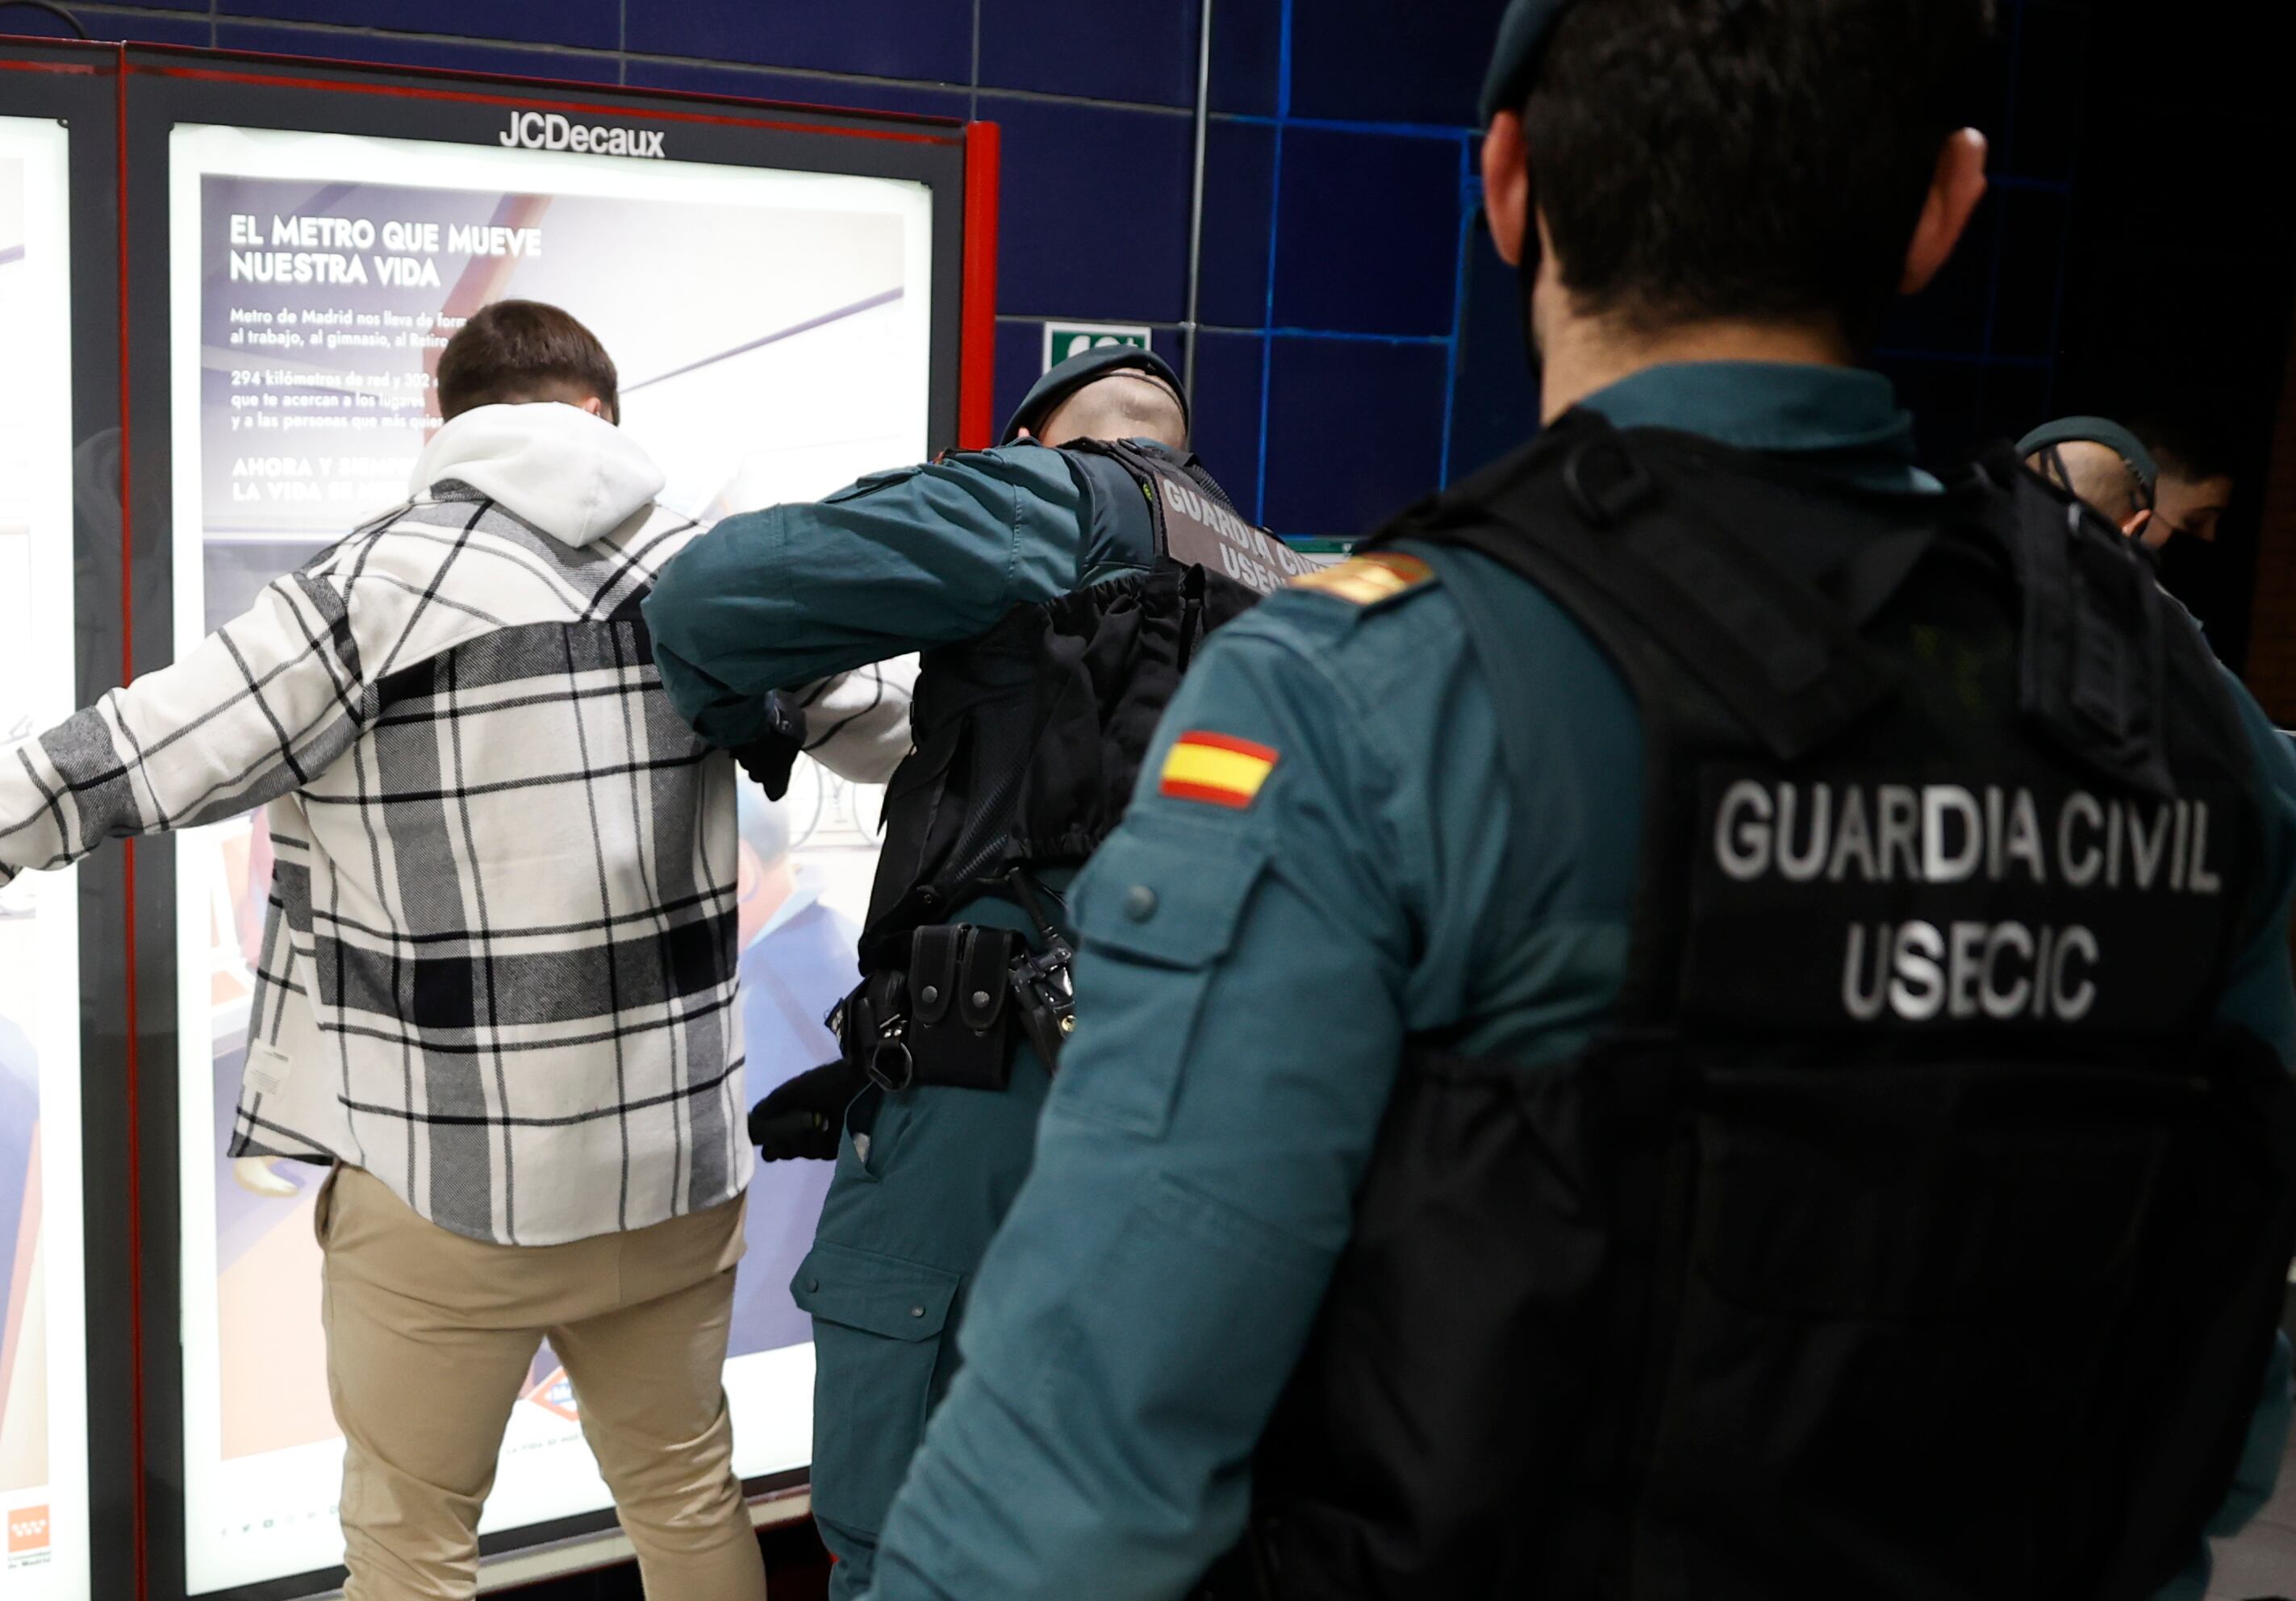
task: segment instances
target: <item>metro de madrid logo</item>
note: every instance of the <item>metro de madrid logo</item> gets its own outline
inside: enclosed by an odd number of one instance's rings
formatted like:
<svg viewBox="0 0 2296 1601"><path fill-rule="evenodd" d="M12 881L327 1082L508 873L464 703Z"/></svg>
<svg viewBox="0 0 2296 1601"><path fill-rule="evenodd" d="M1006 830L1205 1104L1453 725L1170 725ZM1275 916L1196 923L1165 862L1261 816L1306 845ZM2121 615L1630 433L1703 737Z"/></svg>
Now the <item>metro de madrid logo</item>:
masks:
<svg viewBox="0 0 2296 1601"><path fill-rule="evenodd" d="M574 123L562 114L528 111L512 113L507 128L497 136L503 147L665 159L664 132Z"/></svg>

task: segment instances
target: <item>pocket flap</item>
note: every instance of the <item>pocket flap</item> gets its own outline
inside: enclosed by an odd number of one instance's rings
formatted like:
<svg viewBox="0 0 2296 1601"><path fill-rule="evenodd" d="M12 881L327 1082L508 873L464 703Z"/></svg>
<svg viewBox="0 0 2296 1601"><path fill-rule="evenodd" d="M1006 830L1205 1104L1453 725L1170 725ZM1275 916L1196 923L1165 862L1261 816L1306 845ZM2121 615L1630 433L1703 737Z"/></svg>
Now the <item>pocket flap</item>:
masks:
<svg viewBox="0 0 2296 1601"><path fill-rule="evenodd" d="M1091 942L1117 952L1168 967L1192 968L1207 965L1230 950L1242 910L1268 859L1267 846L1255 840L1211 837L1181 840L1126 829L1109 838L1090 863Z"/></svg>
<svg viewBox="0 0 2296 1601"><path fill-rule="evenodd" d="M955 1272L821 1241L801 1262L790 1287L797 1305L813 1316L890 1339L920 1341L939 1336L963 1278Z"/></svg>
<svg viewBox="0 0 2296 1601"><path fill-rule="evenodd" d="M964 939L969 930L961 925L943 924L918 927L912 935L906 985L911 1017L922 1028L938 1027L955 1004L961 982L959 965Z"/></svg>

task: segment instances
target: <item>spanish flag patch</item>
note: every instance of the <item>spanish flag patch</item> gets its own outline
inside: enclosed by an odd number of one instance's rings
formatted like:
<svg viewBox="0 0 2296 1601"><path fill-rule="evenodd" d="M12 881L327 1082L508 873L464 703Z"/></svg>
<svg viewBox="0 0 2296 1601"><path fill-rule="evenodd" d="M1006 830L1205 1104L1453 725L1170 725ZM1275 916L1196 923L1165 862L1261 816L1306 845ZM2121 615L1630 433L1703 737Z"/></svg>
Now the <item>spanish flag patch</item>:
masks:
<svg viewBox="0 0 2296 1601"><path fill-rule="evenodd" d="M1279 752L1265 746L1224 734L1197 731L1185 733L1168 753L1162 769L1160 792L1164 796L1202 803L1234 810L1248 810L1280 759Z"/></svg>
<svg viewBox="0 0 2296 1601"><path fill-rule="evenodd" d="M1331 593L1357 606L1370 606L1431 581L1434 574L1428 562L1397 551L1368 553L1293 579L1291 586Z"/></svg>

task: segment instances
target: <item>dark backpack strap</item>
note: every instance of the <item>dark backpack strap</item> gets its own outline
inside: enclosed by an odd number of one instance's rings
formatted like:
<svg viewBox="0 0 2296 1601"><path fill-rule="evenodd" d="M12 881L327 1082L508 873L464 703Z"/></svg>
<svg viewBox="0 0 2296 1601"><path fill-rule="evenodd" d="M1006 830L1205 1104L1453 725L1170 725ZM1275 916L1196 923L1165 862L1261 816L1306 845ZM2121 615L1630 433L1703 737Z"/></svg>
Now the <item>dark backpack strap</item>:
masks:
<svg viewBox="0 0 2296 1601"><path fill-rule="evenodd" d="M1193 485L1231 512L1237 511L1233 499L1193 451L1173 450L1151 441L1119 441L1095 445L1154 472L1175 470L1184 474Z"/></svg>
<svg viewBox="0 0 2296 1601"><path fill-rule="evenodd" d="M1112 466L1136 484L1151 505L1157 558L1185 567L1195 567L1259 596L1316 570L1316 563L1294 551L1280 539L1244 519L1195 457L1144 442L1086 440L1063 448L1081 470L1100 478Z"/></svg>
<svg viewBox="0 0 2296 1601"><path fill-rule="evenodd" d="M1113 562L1147 568L1160 562L1166 555L1163 530L1147 489L1134 470L1115 453L1087 441L1060 450L1085 496L1087 511L1084 542L1078 554L1078 579L1079 583L1095 568Z"/></svg>
<svg viewBox="0 0 2296 1601"><path fill-rule="evenodd" d="M1541 714L1545 690L1525 649L1526 641L1503 578L1495 586L1485 564L1488 555L1465 544L1414 544L1408 548L1428 562L1461 614L1466 635L1489 694L1517 817L1534 815L1543 756L1531 747L1530 733ZM1524 831L1509 830L1510 850Z"/></svg>
<svg viewBox="0 0 2296 1601"><path fill-rule="evenodd" d="M1983 527L2009 560L2023 594L2019 672L2021 713L2041 738L2107 781L2161 799L2174 794L2172 752L2202 748L2255 782L2253 746L2226 675L2190 616L2160 587L2150 554L2075 497L2030 471L2005 449L1982 459L1975 473L1994 487ZM2226 962L2262 932L2276 909L2258 897L2250 918L2227 932ZM2243 854L2253 861L2262 840L2254 838Z"/></svg>
<svg viewBox="0 0 2296 1601"><path fill-rule="evenodd" d="M1646 707L1669 705L1652 679L1660 659L1712 693L1775 757L1791 761L1816 748L1879 705L1892 690L1895 676L1883 658L1863 641L1843 604L1775 565L1737 533L1693 503L1647 460L1663 453L1657 442L1624 437L1592 414L1572 414L1552 444L1521 459L1520 470L1488 501L1488 517L1449 527L1438 516L1415 538L1475 550L1546 588L1576 612L1625 672ZM1892 547L1899 583L1914 563Z"/></svg>
<svg viewBox="0 0 2296 1601"><path fill-rule="evenodd" d="M1988 460L1983 470L2008 492L1994 498L1996 533L2008 553L2024 598L2020 668L2021 708L2036 728L2063 751L2104 775L2150 795L2167 797L2173 789L2163 720L2171 625L2168 601L2142 549L2090 508L2013 462L1997 457Z"/></svg>

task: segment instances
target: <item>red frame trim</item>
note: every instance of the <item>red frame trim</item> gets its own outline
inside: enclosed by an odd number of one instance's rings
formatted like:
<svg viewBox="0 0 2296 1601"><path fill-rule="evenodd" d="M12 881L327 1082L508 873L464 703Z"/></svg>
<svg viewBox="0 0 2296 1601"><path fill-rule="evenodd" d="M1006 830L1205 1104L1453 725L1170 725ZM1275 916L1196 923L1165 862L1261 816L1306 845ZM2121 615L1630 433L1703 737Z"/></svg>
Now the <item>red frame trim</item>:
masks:
<svg viewBox="0 0 2296 1601"><path fill-rule="evenodd" d="M84 65L62 62L38 62L18 61L0 61L0 70L33 73L90 76L102 74L106 67L93 62ZM58 41L42 39L44 43L54 43Z"/></svg>
<svg viewBox="0 0 2296 1601"><path fill-rule="evenodd" d="M636 86L607 86L586 81L466 69L420 67L391 62L272 52L234 51L160 42L128 41L122 44L101 43L95 48L125 53L135 70L162 75L203 70L195 64L203 61L239 61L258 66L275 63L279 68L319 68L332 71L373 72L402 78L427 78L442 82L512 86L521 102L544 103L538 92L553 90L594 95L610 91L651 101L682 102L701 106L750 105L779 107L800 112L832 112L871 121L900 123L947 130L942 142L956 143L964 123L959 118L935 115ZM609 110L660 116L660 108L616 105ZM174 58L187 64L180 68L139 58ZM326 87L348 87L347 79L330 78L322 81ZM41 37L43 44L78 44ZM415 85L366 86L412 89ZM832 133L860 131L830 127Z"/></svg>
<svg viewBox="0 0 2296 1601"><path fill-rule="evenodd" d="M492 91L427 87L417 82L367 83L352 78L191 65L218 53L185 46L98 44L106 60L80 63L0 60L0 71L115 75L121 530L121 682L135 678L134 520L130 327L127 80L131 75L548 110L647 121L710 125L941 146L964 143L965 152L964 257L961 277L960 444L968 449L993 444L997 237L1002 130L992 121L957 125L944 119L861 110L852 115L911 124L917 131L610 102L507 88ZM133 1450L133 1516L137 1601L150 1601L150 1527L142 1169L140 1025L135 841L122 841L126 914L121 941L126 971L124 1090L129 1112L127 1135ZM424 69L292 57L269 59L400 73ZM551 84L492 75L446 72L430 75L472 83ZM647 96L725 105L728 99L647 89ZM186 63L134 60L130 48L144 54L181 54Z"/></svg>
<svg viewBox="0 0 2296 1601"><path fill-rule="evenodd" d="M955 128L947 133L906 132L888 128L861 128L811 122L541 96L531 93L429 88L414 83L363 83L355 79L296 76L283 71L237 70L129 61L125 67L128 74L217 83L299 88L390 98L501 106L507 109L554 110L610 118L725 126L898 143L951 145L964 138ZM422 69L378 67L374 69L415 72ZM891 117L898 114L856 112L871 117Z"/></svg>
<svg viewBox="0 0 2296 1601"><path fill-rule="evenodd" d="M965 129L965 200L961 304L959 449L983 450L996 445L995 398L997 271L1001 172L1001 127L994 122L973 122Z"/></svg>

